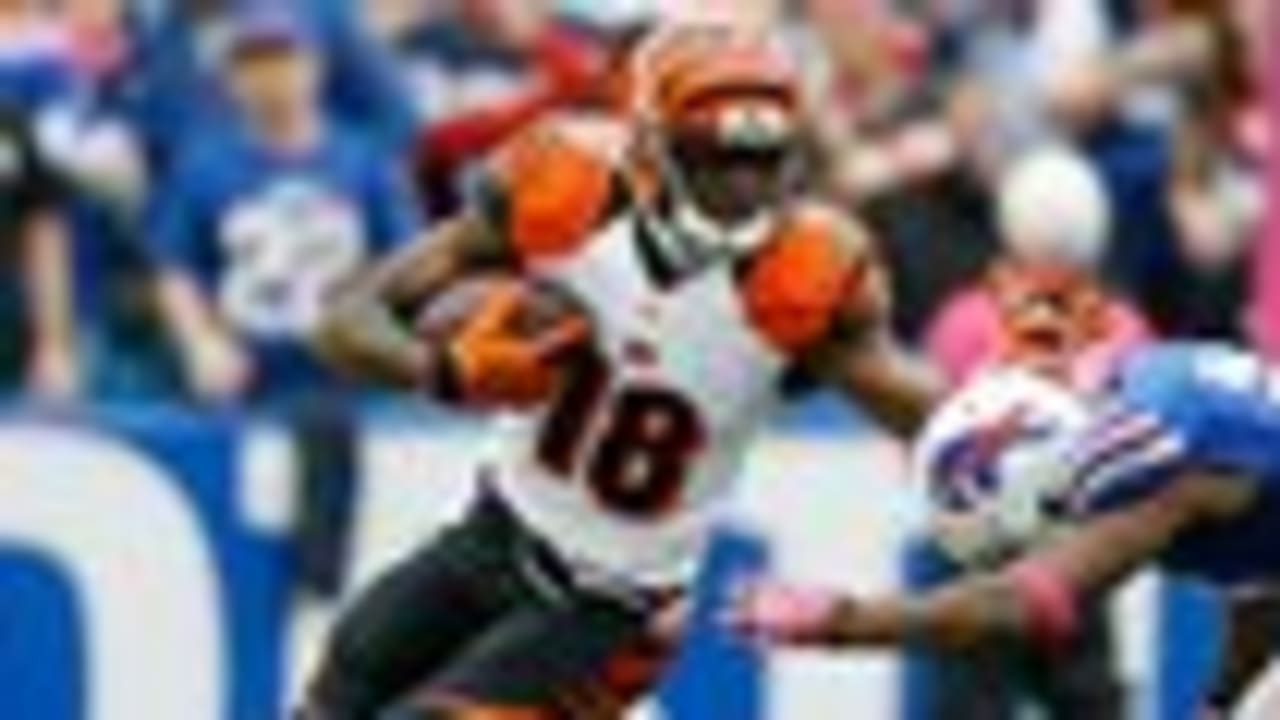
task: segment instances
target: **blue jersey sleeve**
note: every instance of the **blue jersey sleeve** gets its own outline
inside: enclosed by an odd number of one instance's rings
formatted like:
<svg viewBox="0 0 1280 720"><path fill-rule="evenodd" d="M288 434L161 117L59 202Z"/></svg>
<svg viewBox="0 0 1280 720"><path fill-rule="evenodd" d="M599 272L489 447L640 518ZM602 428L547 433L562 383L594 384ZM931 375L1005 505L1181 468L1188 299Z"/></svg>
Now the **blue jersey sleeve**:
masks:
<svg viewBox="0 0 1280 720"><path fill-rule="evenodd" d="M1117 403L1098 415L1080 436L1069 454L1067 464L1072 510L1084 514L1103 512L1142 500L1157 492L1174 477L1186 460L1189 440L1168 422L1153 412Z"/></svg>
<svg viewBox="0 0 1280 720"><path fill-rule="evenodd" d="M153 192L147 214L146 247L150 259L164 269L175 269L198 274L201 266L200 247L201 234L206 227L210 212L201 196L200 190L203 179L202 164L198 156L188 154L172 167L168 174Z"/></svg>
<svg viewBox="0 0 1280 720"><path fill-rule="evenodd" d="M1115 381L1112 409L1101 413L1078 444L1071 464L1075 483L1089 507L1106 508L1149 494L1189 467L1229 472L1248 482L1276 483L1280 478L1280 454L1276 441L1280 434L1280 377L1251 355L1230 348L1200 344L1164 344L1130 359Z"/></svg>

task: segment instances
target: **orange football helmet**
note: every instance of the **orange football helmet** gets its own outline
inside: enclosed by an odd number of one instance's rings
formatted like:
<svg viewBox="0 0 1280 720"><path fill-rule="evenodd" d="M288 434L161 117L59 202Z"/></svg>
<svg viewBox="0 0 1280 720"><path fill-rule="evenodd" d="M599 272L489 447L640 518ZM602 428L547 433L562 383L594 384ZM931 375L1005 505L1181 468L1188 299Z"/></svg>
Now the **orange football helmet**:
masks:
<svg viewBox="0 0 1280 720"><path fill-rule="evenodd" d="M758 245L777 210L791 198L802 174L803 115L801 85L796 69L768 39L726 25L693 25L659 29L639 45L633 55L627 93L628 107L638 127L637 166L647 184L657 217L671 225L686 242L697 244L696 251L745 250Z"/></svg>

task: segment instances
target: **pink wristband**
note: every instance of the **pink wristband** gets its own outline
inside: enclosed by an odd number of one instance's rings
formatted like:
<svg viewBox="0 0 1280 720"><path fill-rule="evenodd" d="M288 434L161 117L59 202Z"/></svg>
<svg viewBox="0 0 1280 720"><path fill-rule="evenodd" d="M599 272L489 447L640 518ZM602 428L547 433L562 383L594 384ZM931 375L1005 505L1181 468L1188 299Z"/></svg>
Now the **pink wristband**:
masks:
<svg viewBox="0 0 1280 720"><path fill-rule="evenodd" d="M1004 573L1012 583L1027 612L1032 637L1036 644L1052 652L1060 652L1073 639L1081 623L1079 603L1075 591L1070 582L1051 566L1043 562L1028 559L1017 562Z"/></svg>

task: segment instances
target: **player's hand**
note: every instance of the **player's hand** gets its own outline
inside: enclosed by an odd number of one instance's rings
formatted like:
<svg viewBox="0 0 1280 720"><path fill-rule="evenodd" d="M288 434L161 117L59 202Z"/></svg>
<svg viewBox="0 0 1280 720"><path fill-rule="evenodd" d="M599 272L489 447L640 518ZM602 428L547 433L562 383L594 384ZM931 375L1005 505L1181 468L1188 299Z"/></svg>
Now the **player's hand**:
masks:
<svg viewBox="0 0 1280 720"><path fill-rule="evenodd" d="M246 352L233 341L218 337L210 337L200 341L188 356L188 376L192 391L202 401L212 403L228 403L240 399L248 391L253 375L252 365Z"/></svg>
<svg viewBox="0 0 1280 720"><path fill-rule="evenodd" d="M27 385L36 398L42 401L57 404L64 404L75 400L81 389L81 374L71 347L41 348L36 350L31 359L27 372Z"/></svg>
<svg viewBox="0 0 1280 720"><path fill-rule="evenodd" d="M827 646L836 644L838 640L838 623L841 616L852 604L843 594L823 588L807 587L769 580L753 580L737 588L723 619L730 628L750 639L772 645Z"/></svg>
<svg viewBox="0 0 1280 720"><path fill-rule="evenodd" d="M483 406L526 407L546 399L557 387L559 375L556 361L567 351L582 343L589 333L589 327L584 318L570 318L532 338L523 336L513 328L525 298L525 289L513 284L495 293L448 345L447 354L464 400Z"/></svg>

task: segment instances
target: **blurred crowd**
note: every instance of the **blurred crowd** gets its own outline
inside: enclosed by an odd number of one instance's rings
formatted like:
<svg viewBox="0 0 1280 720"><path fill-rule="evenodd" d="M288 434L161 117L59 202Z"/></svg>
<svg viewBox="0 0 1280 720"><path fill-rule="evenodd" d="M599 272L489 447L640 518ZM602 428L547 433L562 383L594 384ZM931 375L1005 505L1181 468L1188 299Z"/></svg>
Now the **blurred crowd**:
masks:
<svg viewBox="0 0 1280 720"><path fill-rule="evenodd" d="M1003 305L1018 302L1020 264L1065 266L1094 283L1107 332L1122 344L1153 334L1249 341L1260 325L1255 299L1267 267L1258 260L1264 207L1263 163L1269 144L1260 91L1267 0L303 0L0 0L0 214L5 280L0 286L0 388L7 397L40 401L185 399L205 403L271 403L319 388L346 387L313 358L305 342L333 288L350 272L455 210L485 154L529 122L551 111L603 105L625 48L649 25L672 17L721 16L775 30L798 58L815 102L814 185L861 214L874 229L893 272L898 330L958 376L991 352ZM1088 168L1080 189L1043 189L1022 208L1005 207L999 190L1014 159L1047 143L1068 147ZM1078 203L1053 208L1058 195L1090 194L1100 243L1051 230L1077 224Z"/></svg>

